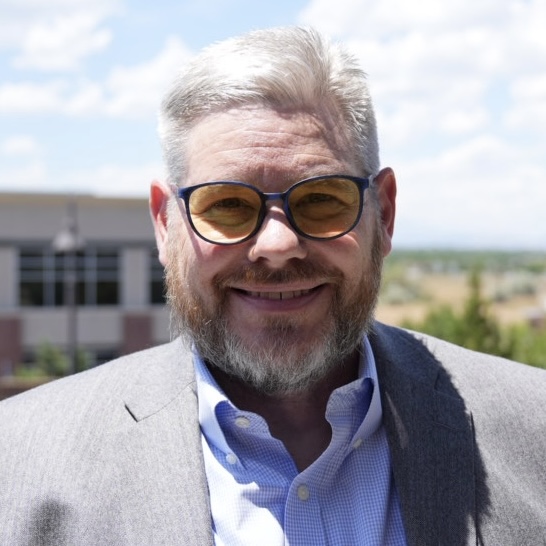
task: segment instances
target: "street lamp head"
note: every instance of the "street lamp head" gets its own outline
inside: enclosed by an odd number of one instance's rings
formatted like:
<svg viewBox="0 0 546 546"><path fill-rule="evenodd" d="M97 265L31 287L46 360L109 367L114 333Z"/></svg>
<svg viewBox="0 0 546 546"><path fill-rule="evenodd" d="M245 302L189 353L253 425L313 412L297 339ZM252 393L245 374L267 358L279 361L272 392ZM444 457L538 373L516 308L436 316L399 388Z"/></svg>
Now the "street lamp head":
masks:
<svg viewBox="0 0 546 546"><path fill-rule="evenodd" d="M78 232L78 227L76 215L76 206L75 202L68 202L66 213L63 223L63 227L55 236L52 243L53 249L60 254L75 252L84 248L85 242Z"/></svg>

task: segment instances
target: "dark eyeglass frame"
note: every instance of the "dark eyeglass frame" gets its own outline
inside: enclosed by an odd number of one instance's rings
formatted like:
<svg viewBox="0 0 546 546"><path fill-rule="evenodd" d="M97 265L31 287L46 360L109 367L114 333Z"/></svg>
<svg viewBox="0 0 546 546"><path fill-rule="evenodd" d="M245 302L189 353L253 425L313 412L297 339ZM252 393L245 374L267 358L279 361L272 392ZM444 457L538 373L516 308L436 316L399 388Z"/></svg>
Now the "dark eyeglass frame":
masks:
<svg viewBox="0 0 546 546"><path fill-rule="evenodd" d="M364 204L364 191L369 188L373 180L372 176L365 178L347 175L324 175L307 178L294 184L284 192L274 193L267 193L263 192L253 185L238 181L229 180L208 182L183 188L173 185L173 192L184 201L187 218L194 232L202 239L213 244L229 246L242 243L254 237L260 231L267 213L267 201L274 200L281 200L283 211L294 231L303 238L320 241L336 239L348 233L357 225L361 218ZM220 185L225 184L248 188L259 196L261 204L254 229L248 235L241 239L233 242L220 242L208 238L198 231L193 221L189 203L191 194L200 188L207 186ZM307 234L298 227L290 209L289 202L290 194L301 185L320 180L332 180L341 179L353 182L358 187L359 205L355 220L349 228L338 234L327 237L320 237Z"/></svg>

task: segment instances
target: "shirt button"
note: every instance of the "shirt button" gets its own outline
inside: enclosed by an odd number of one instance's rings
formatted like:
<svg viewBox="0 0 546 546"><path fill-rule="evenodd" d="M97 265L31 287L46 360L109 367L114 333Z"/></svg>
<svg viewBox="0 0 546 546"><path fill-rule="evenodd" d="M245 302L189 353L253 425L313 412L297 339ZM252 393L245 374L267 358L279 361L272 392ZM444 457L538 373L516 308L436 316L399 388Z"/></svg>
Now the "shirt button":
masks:
<svg viewBox="0 0 546 546"><path fill-rule="evenodd" d="M250 421L251 420L246 417L242 416L235 418L235 424L237 427L245 429L250 427Z"/></svg>
<svg viewBox="0 0 546 546"><path fill-rule="evenodd" d="M357 449L358 448L362 445L363 441L360 437L359 439L355 440L353 444L353 449Z"/></svg>
<svg viewBox="0 0 546 546"><path fill-rule="evenodd" d="M231 453L230 453L226 455L226 459L227 461L230 465L234 465L237 464L238 460L237 456L235 454Z"/></svg>
<svg viewBox="0 0 546 546"><path fill-rule="evenodd" d="M297 493L300 500L305 501L309 499L310 493L309 488L305 485L299 485L297 489Z"/></svg>

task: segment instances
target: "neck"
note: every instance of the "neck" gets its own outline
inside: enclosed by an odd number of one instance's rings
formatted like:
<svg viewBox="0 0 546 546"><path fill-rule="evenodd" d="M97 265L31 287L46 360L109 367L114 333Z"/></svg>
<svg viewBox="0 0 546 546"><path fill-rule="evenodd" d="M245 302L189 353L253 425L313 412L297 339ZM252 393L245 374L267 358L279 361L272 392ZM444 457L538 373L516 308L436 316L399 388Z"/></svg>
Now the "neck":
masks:
<svg viewBox="0 0 546 546"><path fill-rule="evenodd" d="M275 394L264 394L237 379L214 367L211 372L228 397L240 410L252 412L262 416L266 421L272 436L282 441L293 459L300 472L316 460L329 445L331 438L331 428L326 419L326 407L331 394L335 389L356 379L358 375L359 353L355 351L350 357L339 363L330 374L315 383L307 391Z"/></svg>

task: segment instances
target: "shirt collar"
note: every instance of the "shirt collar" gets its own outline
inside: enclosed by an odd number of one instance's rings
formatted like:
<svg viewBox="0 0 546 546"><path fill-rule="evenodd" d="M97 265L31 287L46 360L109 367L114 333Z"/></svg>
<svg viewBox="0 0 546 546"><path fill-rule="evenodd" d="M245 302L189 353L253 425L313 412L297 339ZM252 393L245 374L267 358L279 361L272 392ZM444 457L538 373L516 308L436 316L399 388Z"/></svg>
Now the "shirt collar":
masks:
<svg viewBox="0 0 546 546"><path fill-rule="evenodd" d="M194 362L196 377L199 413L199 421L202 432L209 442L225 453L229 453L230 449L215 413L218 404L226 403L236 409L216 381L198 353L194 350ZM380 397L376 365L372 349L367 337L364 336L361 347L358 378L354 383L361 384L366 380L370 379L373 386L372 397L365 421L366 431L366 436L370 435L379 427L382 417L382 407ZM339 390L349 386L346 385L335 390L332 396ZM363 427L365 423L362 423L359 430Z"/></svg>

